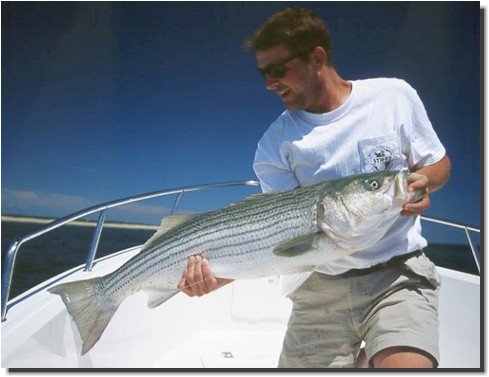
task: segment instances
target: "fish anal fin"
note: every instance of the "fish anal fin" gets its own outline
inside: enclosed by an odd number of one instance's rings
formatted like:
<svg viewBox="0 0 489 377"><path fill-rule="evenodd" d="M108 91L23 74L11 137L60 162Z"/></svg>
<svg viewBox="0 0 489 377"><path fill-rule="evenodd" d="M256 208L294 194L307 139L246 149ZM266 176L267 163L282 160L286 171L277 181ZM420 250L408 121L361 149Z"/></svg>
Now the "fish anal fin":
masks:
<svg viewBox="0 0 489 377"><path fill-rule="evenodd" d="M148 296L148 308L152 309L162 304L172 297L178 293L179 293L179 290L168 290L152 288L150 289L144 289Z"/></svg>
<svg viewBox="0 0 489 377"><path fill-rule="evenodd" d="M318 248L320 238L325 236L323 234L318 232L309 235L301 236L295 238L276 246L273 251L275 255L287 257L292 257L300 255L316 249Z"/></svg>

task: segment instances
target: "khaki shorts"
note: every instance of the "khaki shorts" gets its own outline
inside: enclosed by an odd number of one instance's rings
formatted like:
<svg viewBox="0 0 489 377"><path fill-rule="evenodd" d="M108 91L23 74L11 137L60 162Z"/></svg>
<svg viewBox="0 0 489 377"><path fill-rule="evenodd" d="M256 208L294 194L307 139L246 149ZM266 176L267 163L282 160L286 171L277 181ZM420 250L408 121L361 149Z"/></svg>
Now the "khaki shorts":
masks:
<svg viewBox="0 0 489 377"><path fill-rule="evenodd" d="M290 297L293 301L293 310L289 321L278 368L354 368L363 340L365 348L367 360L383 349L395 346L413 347L428 353L439 363L439 352L438 293L440 285L440 277L433 264L423 253L402 262L399 266L389 267L361 276L346 277L341 275L331 276L315 272Z"/></svg>

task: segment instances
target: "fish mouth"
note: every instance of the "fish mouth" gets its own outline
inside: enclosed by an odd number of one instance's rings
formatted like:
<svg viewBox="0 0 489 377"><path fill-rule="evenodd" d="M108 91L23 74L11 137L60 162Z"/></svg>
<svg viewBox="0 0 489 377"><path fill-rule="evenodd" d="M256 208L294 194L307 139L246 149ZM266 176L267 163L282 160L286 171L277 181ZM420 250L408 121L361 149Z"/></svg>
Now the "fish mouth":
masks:
<svg viewBox="0 0 489 377"><path fill-rule="evenodd" d="M425 194L425 190L421 189L412 191L408 191L408 182L407 178L410 174L408 169L401 169L398 174L395 181L395 194L393 200L394 204L401 206L407 203L415 203L421 200Z"/></svg>

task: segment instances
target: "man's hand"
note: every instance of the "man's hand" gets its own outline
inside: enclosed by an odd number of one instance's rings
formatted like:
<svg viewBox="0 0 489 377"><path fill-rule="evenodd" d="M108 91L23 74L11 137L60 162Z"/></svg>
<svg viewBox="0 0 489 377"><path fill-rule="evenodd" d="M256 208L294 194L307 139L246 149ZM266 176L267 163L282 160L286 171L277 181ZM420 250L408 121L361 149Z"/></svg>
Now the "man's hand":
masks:
<svg viewBox="0 0 489 377"><path fill-rule="evenodd" d="M425 193L421 200L415 203L406 203L403 207L401 214L401 216L416 216L421 214L424 210L428 209L430 205L429 192L428 188L429 186L429 179L424 175L416 173L412 173L407 176L408 184L408 191L415 191L420 189L424 189Z"/></svg>
<svg viewBox="0 0 489 377"><path fill-rule="evenodd" d="M225 279L215 278L212 273L208 261L200 255L196 255L189 257L187 267L184 271L181 279L177 286L179 290L191 297L198 296L202 296L211 292L233 281L233 279Z"/></svg>
<svg viewBox="0 0 489 377"><path fill-rule="evenodd" d="M446 154L441 160L434 164L425 166L421 168L407 177L408 181L408 190L415 190L423 188L426 192L422 200L416 203L411 203L405 204L401 213L402 216L415 216L420 214L430 206L429 193L433 193L445 185L450 176L451 164L449 157Z"/></svg>

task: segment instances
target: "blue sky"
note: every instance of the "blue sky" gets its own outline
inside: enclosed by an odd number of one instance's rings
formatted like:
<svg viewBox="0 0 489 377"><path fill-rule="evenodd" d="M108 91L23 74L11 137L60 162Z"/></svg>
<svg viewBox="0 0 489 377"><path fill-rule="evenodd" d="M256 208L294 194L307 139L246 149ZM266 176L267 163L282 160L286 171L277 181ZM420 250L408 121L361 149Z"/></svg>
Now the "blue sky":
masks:
<svg viewBox="0 0 489 377"><path fill-rule="evenodd" d="M342 77L352 80L379 76L404 78L418 91L436 131L446 147L453 164L451 180L445 188L432 195L432 206L425 214L480 226L480 110L479 3L387 2L115 2L2 2L2 162L2 213L61 216L101 202L166 188L214 182L255 179L252 162L257 142L269 125L284 109L280 99L265 90L263 80L256 72L254 55L241 47L243 42L272 12L294 5L309 7L326 20L332 35L335 66ZM156 202L109 213L108 219L156 223L170 203ZM182 210L204 210L207 201L184 198ZM222 205L257 190L232 191L221 196Z"/></svg>

